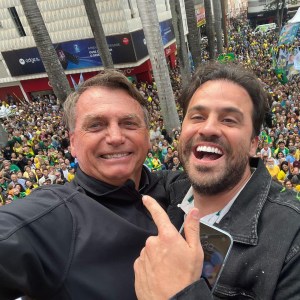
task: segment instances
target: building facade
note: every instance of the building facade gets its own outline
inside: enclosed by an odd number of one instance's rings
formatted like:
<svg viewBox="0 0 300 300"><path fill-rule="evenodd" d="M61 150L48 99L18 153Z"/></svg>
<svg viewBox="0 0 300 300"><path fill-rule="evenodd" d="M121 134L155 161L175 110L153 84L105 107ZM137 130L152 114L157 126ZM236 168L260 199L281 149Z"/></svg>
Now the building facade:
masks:
<svg viewBox="0 0 300 300"><path fill-rule="evenodd" d="M9 97L28 100L36 94L48 93L52 90L31 32L19 0L0 0L0 99L5 100ZM78 83L81 75L85 80L96 74L103 69L101 60L95 43L82 0L36 0L51 38L52 42L72 88L72 80ZM116 69L120 69L129 77L134 80L151 81L151 65L137 5L135 0L96 0L97 7L114 63ZM174 30L172 24L169 0L156 0L156 4L165 54L170 67L174 67L176 63L176 51Z"/></svg>

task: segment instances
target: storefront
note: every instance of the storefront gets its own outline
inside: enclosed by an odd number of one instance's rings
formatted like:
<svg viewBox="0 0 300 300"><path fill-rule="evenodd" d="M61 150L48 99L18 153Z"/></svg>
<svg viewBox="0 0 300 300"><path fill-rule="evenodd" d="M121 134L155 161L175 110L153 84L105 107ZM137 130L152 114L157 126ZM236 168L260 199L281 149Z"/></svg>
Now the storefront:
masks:
<svg viewBox="0 0 300 300"><path fill-rule="evenodd" d="M146 42L143 30L139 30L126 34L120 34L106 37L115 67L121 70L132 80L152 82L152 69L148 54ZM102 62L97 49L94 39L91 38L87 39L62 42L58 44L54 44L58 57L66 73L74 73L67 75L71 88L80 82L80 75L85 80L97 74L102 68ZM29 48L2 52L3 57L10 72L13 77L39 74L46 73L37 48ZM165 48L165 55L170 68L176 67L176 51L175 36L171 20L169 19L160 23L160 27L163 44ZM52 88L48 78L40 78L36 79L21 80L20 83L25 93L29 99L38 93L42 95L52 93ZM96 71L88 71L92 69Z"/></svg>

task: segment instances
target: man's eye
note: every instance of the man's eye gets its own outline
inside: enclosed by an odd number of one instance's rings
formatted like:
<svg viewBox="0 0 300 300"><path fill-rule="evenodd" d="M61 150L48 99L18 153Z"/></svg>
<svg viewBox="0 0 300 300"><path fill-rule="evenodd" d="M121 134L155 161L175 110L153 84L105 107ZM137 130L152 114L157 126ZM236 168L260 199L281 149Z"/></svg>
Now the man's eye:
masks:
<svg viewBox="0 0 300 300"><path fill-rule="evenodd" d="M194 115L190 118L193 120L204 120L205 118L201 115Z"/></svg>
<svg viewBox="0 0 300 300"><path fill-rule="evenodd" d="M133 121L131 121L127 120L129 121L125 121L123 122L123 126L124 126L128 128L133 128L133 129L138 127L138 123Z"/></svg>
<svg viewBox="0 0 300 300"><path fill-rule="evenodd" d="M93 124L89 124L87 127L87 130L97 130L103 127L104 126L99 123L91 123Z"/></svg>
<svg viewBox="0 0 300 300"><path fill-rule="evenodd" d="M238 122L234 119L230 118L224 118L223 121L223 123L228 124L235 124Z"/></svg>

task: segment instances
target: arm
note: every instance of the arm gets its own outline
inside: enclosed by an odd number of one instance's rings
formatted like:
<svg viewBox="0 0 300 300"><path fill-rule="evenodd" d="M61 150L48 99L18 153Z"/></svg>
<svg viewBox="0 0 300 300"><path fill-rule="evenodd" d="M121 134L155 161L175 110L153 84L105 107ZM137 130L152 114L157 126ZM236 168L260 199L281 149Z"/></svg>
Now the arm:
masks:
<svg viewBox="0 0 300 300"><path fill-rule="evenodd" d="M137 296L139 300L155 299L160 300L171 299L193 299L191 295L204 295L198 300L207 299L208 288L200 278L202 270L203 260L204 256L199 237L199 213L197 209L191 210L186 219L185 226L185 232L186 240L182 237L171 223L167 215L154 199L148 196L144 196L142 201L151 214L158 228L158 236L153 236L147 239L145 248L142 249L140 256L135 262L134 266L135 276L135 287Z"/></svg>
<svg viewBox="0 0 300 300"><path fill-rule="evenodd" d="M300 273L300 234L298 234L294 241L286 258L285 263L281 271L276 288L274 295L271 299L278 300L286 300L284 299L294 300L299 299L300 291L299 279Z"/></svg>
<svg viewBox="0 0 300 300"><path fill-rule="evenodd" d="M0 299L15 299L19 296L26 294L34 298L43 299L45 295L49 296L56 291L61 283L67 266L70 250L72 246L72 218L69 212L57 205L58 201L53 194L52 199L44 193L36 192L34 198L30 196L26 199L19 199L16 204L5 205L0 211L0 218L1 222L0 231ZM42 200L42 198L51 200L54 203L51 215L43 213L52 206L46 200ZM59 218L66 221L63 223L58 223ZM54 209L55 203L57 207Z"/></svg>

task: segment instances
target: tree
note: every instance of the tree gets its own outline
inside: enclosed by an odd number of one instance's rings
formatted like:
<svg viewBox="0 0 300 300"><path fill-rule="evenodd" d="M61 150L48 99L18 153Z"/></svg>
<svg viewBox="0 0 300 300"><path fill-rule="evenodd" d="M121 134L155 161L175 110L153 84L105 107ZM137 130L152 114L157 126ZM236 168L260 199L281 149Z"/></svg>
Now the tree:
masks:
<svg viewBox="0 0 300 300"><path fill-rule="evenodd" d="M228 42L227 25L227 20L226 7L226 3L228 2L224 2L228 0L221 0L222 19L222 24L224 36L224 45L226 49L226 53L227 52L228 46Z"/></svg>
<svg viewBox="0 0 300 300"><path fill-rule="evenodd" d="M180 125L179 118L177 112L169 74L165 57L163 45L160 30L155 1L151 0L137 0L138 11L141 19L146 41L155 80L159 97L162 114L166 130L170 134L174 128L178 128Z"/></svg>
<svg viewBox="0 0 300 300"><path fill-rule="evenodd" d="M179 64L181 77L181 80L183 87L187 85L190 81L191 75L189 60L185 39L183 23L180 3L179 0L171 0L169 1L171 10L172 17L172 21L175 34L177 49L177 56Z"/></svg>
<svg viewBox="0 0 300 300"><path fill-rule="evenodd" d="M195 12L195 5L194 0L185 0L185 5L187 21L188 29L188 40L189 48L191 53L195 68L197 68L201 63L201 39L200 32L197 27L197 22Z"/></svg>
<svg viewBox="0 0 300 300"><path fill-rule="evenodd" d="M37 4L36 0L20 0L22 7L29 25L38 50L43 63L51 85L56 96L59 99L60 103L63 103L70 92L71 94L71 89L63 69L53 45L50 37Z"/></svg>
<svg viewBox="0 0 300 300"><path fill-rule="evenodd" d="M283 17L285 5L286 1L284 0L282 0L280 13L280 17L278 27L278 31L280 34L281 30L283 21Z"/></svg>
<svg viewBox="0 0 300 300"><path fill-rule="evenodd" d="M114 66L112 58L109 49L104 31L100 17L98 11L95 1L96 0L83 0L83 1L88 18L93 34L97 47L98 51L102 61L104 69L105 68L114 68Z"/></svg>
<svg viewBox="0 0 300 300"><path fill-rule="evenodd" d="M215 57L215 36L212 18L212 9L210 0L204 0L205 13L206 25L206 33L208 40L208 45L209 57L210 59L214 59Z"/></svg>
<svg viewBox="0 0 300 300"><path fill-rule="evenodd" d="M215 27L217 46L217 52L218 54L222 54L223 52L223 46L222 35L221 16L221 5L220 1L223 1L221 0L213 0L214 18Z"/></svg>
<svg viewBox="0 0 300 300"><path fill-rule="evenodd" d="M8 141L8 134L5 129L3 125L0 122L0 145L3 149L5 147Z"/></svg>

